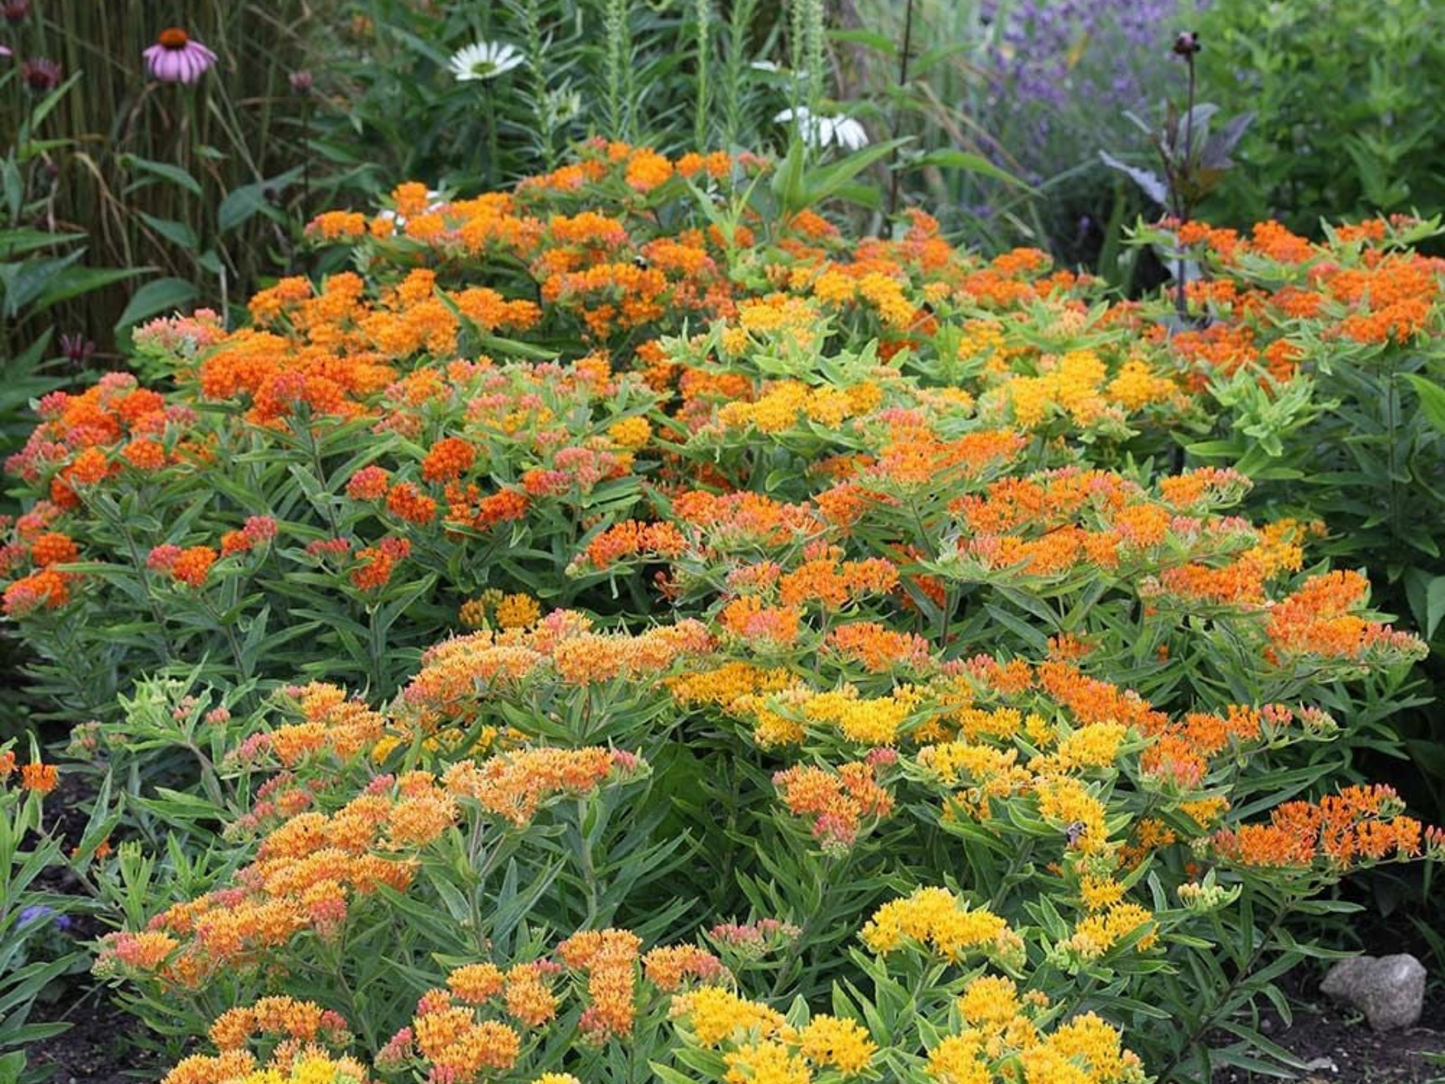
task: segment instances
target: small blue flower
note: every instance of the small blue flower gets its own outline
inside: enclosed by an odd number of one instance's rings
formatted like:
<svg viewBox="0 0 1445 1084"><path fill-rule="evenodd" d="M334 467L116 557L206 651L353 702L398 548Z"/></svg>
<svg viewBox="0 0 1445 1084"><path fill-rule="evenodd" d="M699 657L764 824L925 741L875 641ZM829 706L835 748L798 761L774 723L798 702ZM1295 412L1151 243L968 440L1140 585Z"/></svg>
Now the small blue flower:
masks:
<svg viewBox="0 0 1445 1084"><path fill-rule="evenodd" d="M23 927L40 923L48 918L52 918L52 924L56 929L64 931L69 930L71 926L71 920L69 916L55 912L54 908L44 905L32 905L21 910L18 919L18 926Z"/></svg>

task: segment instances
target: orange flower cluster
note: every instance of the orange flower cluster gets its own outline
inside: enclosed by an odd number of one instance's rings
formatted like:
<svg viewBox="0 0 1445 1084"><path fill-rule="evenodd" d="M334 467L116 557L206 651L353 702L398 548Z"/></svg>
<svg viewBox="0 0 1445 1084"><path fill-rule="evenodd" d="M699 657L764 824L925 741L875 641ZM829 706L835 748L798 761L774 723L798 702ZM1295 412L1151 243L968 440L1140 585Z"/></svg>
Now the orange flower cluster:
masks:
<svg viewBox="0 0 1445 1084"><path fill-rule="evenodd" d="M853 622L836 627L828 634L827 643L843 657L859 663L870 673L883 673L902 666L916 670L928 668L932 661L929 643L916 634L896 632L876 622Z"/></svg>
<svg viewBox="0 0 1445 1084"><path fill-rule="evenodd" d="M8 617L17 618L26 616L43 609L58 609L70 601L70 587L73 577L57 570L46 568L20 578L6 586L3 596L3 612Z"/></svg>
<svg viewBox="0 0 1445 1084"><path fill-rule="evenodd" d="M640 939L630 931L610 929L601 931L586 931L576 934L559 945L557 955L568 967L586 974L589 1003L582 1015L580 1027L593 1041L602 1042L610 1038L630 1036L633 1025L637 961L639 957Z"/></svg>
<svg viewBox="0 0 1445 1084"><path fill-rule="evenodd" d="M24 790L43 795L48 794L55 790L59 782L59 767L36 760L25 764L21 769L21 784ZM12 767L13 765L13 754L9 754ZM11 769L7 769L4 774L8 774Z"/></svg>
<svg viewBox="0 0 1445 1084"><path fill-rule="evenodd" d="M484 331L522 332L536 325L542 310L531 300L508 300L492 289L476 287L450 292L437 287L435 271L417 268L375 300L368 299L362 278L349 272L331 276L318 293L305 278L288 278L252 297L250 308L255 326L229 334L195 368L200 390L205 399L250 402L247 418L261 425L279 425L303 409L313 415L357 416L367 412L366 402L397 379L397 365L421 353L442 361L455 357L464 320Z"/></svg>
<svg viewBox="0 0 1445 1084"><path fill-rule="evenodd" d="M825 851L831 853L845 852L854 843L864 820L880 821L892 813L894 800L891 792L876 780L877 767L897 761L891 750L876 750L867 760L842 763L835 770L804 766L796 766L775 774L772 781L789 812L797 816L811 818L813 834Z"/></svg>
<svg viewBox="0 0 1445 1084"><path fill-rule="evenodd" d="M548 205L586 185L612 177L642 198L668 185L674 175L724 178L762 163L758 158L687 155L673 162L655 151L613 143L585 148L582 161L522 182L512 194L492 194L469 200L433 201L421 184L400 185L392 195L395 208L369 221L343 212L327 212L312 222L308 232L325 241L358 242L367 234L380 240L404 236L407 242L447 257L490 255L514 260L529 269L547 308L571 314L590 336L600 337L655 322L667 313L727 313L731 306L731 283L718 270L721 235L716 231L686 230L674 237L636 238L622 220L589 211L573 214L549 212ZM368 334L361 341L400 353L394 344L438 346L454 339L458 327L429 312L424 319L415 303L409 310L370 312L349 321ZM461 313L485 330L530 326L537 313L531 302L506 301L491 291L475 289L452 296ZM268 309L291 316L290 298L268 299Z"/></svg>
<svg viewBox="0 0 1445 1084"><path fill-rule="evenodd" d="M286 818L264 837L253 862L234 874L231 885L169 908L154 918L146 932L121 932L105 937L97 966L104 972L119 967L150 974L167 984L193 989L206 985L219 971L263 966L299 932L310 929L324 938L338 936L353 903L372 895L381 884L401 891L417 871L413 852L438 838L458 816L455 799L423 772L397 778L383 777L332 815L309 810Z"/></svg>
<svg viewBox="0 0 1445 1084"><path fill-rule="evenodd" d="M866 489L886 497L898 493L916 497L920 491L945 492L993 468L1005 465L1014 459L1027 442L1022 433L1006 430L981 430L953 439L940 438L929 426L901 422L891 427L879 449L874 465L859 471L857 481Z"/></svg>
<svg viewBox="0 0 1445 1084"><path fill-rule="evenodd" d="M721 980L728 975L718 958L694 945L660 946L641 956L641 940L629 930L609 929L579 932L559 943L553 958L520 963L504 969L486 961L453 969L446 978L446 989L431 989L420 999L412 1024L391 1038L377 1058L378 1066L392 1071L411 1065L429 1070L426 1079L447 1084L470 1084L492 1071L506 1071L518 1062L529 1034L550 1025L558 1017L563 998L556 984L569 973L582 980L585 990L578 1026L588 1043L630 1038L639 1006L655 996L652 990L639 990L641 976L661 993L678 992L690 978L703 985Z"/></svg>
<svg viewBox="0 0 1445 1084"><path fill-rule="evenodd" d="M418 724L428 726L444 720L453 725L465 725L476 713L478 700L511 689L524 679L555 681L570 686L606 682L621 676L638 679L664 672L681 658L709 650L714 641L704 625L696 621L682 621L634 635L595 632L592 620L574 611L556 610L529 628L480 631L439 644L424 655L422 668L402 692L403 703Z"/></svg>
<svg viewBox="0 0 1445 1084"><path fill-rule="evenodd" d="M323 1009L313 1003L282 996L263 998L250 1005L229 1010L216 1019L209 1032L210 1040L222 1051L243 1049L257 1035L281 1035L293 1041L306 1042L324 1041L327 1045L343 1046L350 1038L346 1023L337 1013Z"/></svg>
<svg viewBox="0 0 1445 1084"><path fill-rule="evenodd" d="M1437 324L1437 314L1445 297L1441 260L1398 249L1400 235L1420 224L1404 215L1387 221L1377 219L1335 228L1329 240L1316 245L1273 222L1256 223L1249 240L1242 239L1234 232L1191 222L1179 228L1180 241L1199 248L1230 274L1237 273L1245 256L1270 262L1269 270L1249 275L1258 282L1283 283L1272 288L1227 280L1191 284L1197 299L1225 317L1204 332L1191 331L1167 340L1183 356L1229 373L1242 365L1258 364L1276 381L1290 378L1301 360L1300 346L1286 337L1296 332L1295 320L1319 322L1323 338L1361 344L1409 344ZM1269 335L1273 340L1261 348L1258 336Z"/></svg>
<svg viewBox="0 0 1445 1084"><path fill-rule="evenodd" d="M421 462L422 477L429 482L453 480L472 468L476 458L476 448L466 440L453 437L444 439L433 445Z"/></svg>
<svg viewBox="0 0 1445 1084"><path fill-rule="evenodd" d="M643 956L643 966L646 979L664 993L677 993L690 979L702 984L719 983L728 976L727 970L717 956L695 945L683 944L655 947Z"/></svg>
<svg viewBox="0 0 1445 1084"><path fill-rule="evenodd" d="M282 996L262 998L252 1004L227 1010L211 1026L209 1036L219 1053L215 1055L196 1054L183 1059L163 1079L162 1084L256 1084L262 1081L328 1082L346 1080L365 1084L369 1078L364 1066L354 1058L334 1055L332 1051L346 1049L352 1038L343 1017L312 1002ZM263 1064L249 1047L266 1043L271 1049Z"/></svg>
<svg viewBox="0 0 1445 1084"><path fill-rule="evenodd" d="M265 544L275 538L278 532L277 520L269 516L250 516L241 529L229 531L222 535L220 549L222 557L247 552Z"/></svg>
<svg viewBox="0 0 1445 1084"><path fill-rule="evenodd" d="M569 567L569 572L588 570L604 571L627 559L669 559L679 557L688 545L687 540L677 526L669 522L650 523L628 520L607 528L588 543L582 556Z"/></svg>
<svg viewBox="0 0 1445 1084"><path fill-rule="evenodd" d="M1153 732L1154 742L1141 758L1141 767L1150 774L1170 780L1183 789L1189 790L1200 786L1212 760L1224 753L1264 742L1273 734L1281 732L1295 720L1296 713L1283 705L1273 704L1260 709L1239 705L1229 705L1221 712L1201 712L1189 713ZM1323 730L1325 717L1306 711L1300 715L1316 732Z"/></svg>
<svg viewBox="0 0 1445 1084"><path fill-rule="evenodd" d="M186 451L180 436L194 417L194 412L168 407L160 393L139 387L136 378L128 373L110 373L78 396L57 390L43 397L36 408L41 422L31 433L24 448L6 461L6 471L36 486L48 479L50 499L60 508L71 509L80 505L80 491L128 468L147 472L181 459Z"/></svg>
<svg viewBox="0 0 1445 1084"><path fill-rule="evenodd" d="M394 1036L378 1057L379 1063L389 1068L402 1066L409 1060L420 1059L431 1066L427 1079L438 1084L465 1084L512 1069L521 1054L521 1037L516 1027L496 1020L478 1020L470 1006L456 1004L445 991L437 990L423 996L418 1005L413 1025Z"/></svg>
<svg viewBox="0 0 1445 1084"><path fill-rule="evenodd" d="M388 583L398 562L409 556L411 552L411 544L408 539L388 536L373 547L364 547L357 552L355 565L350 573L350 581L360 590L370 592L378 591Z"/></svg>
<svg viewBox="0 0 1445 1084"><path fill-rule="evenodd" d="M392 486L387 493L386 506L388 511L399 519L415 524L424 525L432 523L437 517L438 503L435 499L421 492L415 484L403 481Z"/></svg>
<svg viewBox="0 0 1445 1084"><path fill-rule="evenodd" d="M551 985L560 967L546 960L516 964L505 970L490 963L469 964L452 970L446 978L447 989L433 989L421 997L412 1024L394 1036L378 1055L377 1065L388 1070L399 1069L412 1060L430 1067L428 1079L463 1084L477 1079L487 1070L504 1071L514 1065L521 1053L523 1031L543 1028L556 1017L559 1001ZM478 1017L479 1010L508 1016L508 1021Z"/></svg>
<svg viewBox="0 0 1445 1084"><path fill-rule="evenodd" d="M372 710L360 699L350 697L337 685L313 683L291 691L302 721L278 726L250 737L237 748L234 757L240 763L257 764L272 760L284 768L291 769L323 754L345 763L372 749L383 735L387 720L382 713Z"/></svg>
<svg viewBox="0 0 1445 1084"><path fill-rule="evenodd" d="M764 643L780 649L791 645L798 639L803 613L800 607L783 607L769 605L755 595L745 595L732 600L723 607L718 616L720 625L738 641Z"/></svg>
<svg viewBox="0 0 1445 1084"><path fill-rule="evenodd" d="M164 544L151 550L147 560L147 567L154 571L166 573L177 582L196 589L204 586L212 567L220 555L216 549L208 546L195 546L183 549L173 544Z"/></svg>
<svg viewBox="0 0 1445 1084"><path fill-rule="evenodd" d="M1280 660L1309 656L1360 661L1370 658L1393 658L1418 659L1425 654L1426 648L1421 639L1360 615L1369 587L1366 577L1354 571L1334 571L1312 577L1293 593L1273 606L1269 612L1267 631L1272 656Z"/></svg>
<svg viewBox="0 0 1445 1084"><path fill-rule="evenodd" d="M634 777L647 767L636 754L594 747L571 750L539 747L493 756L481 762L463 761L452 764L444 774L444 785L449 793L476 802L481 809L518 827L526 826L542 804L560 795L578 796L592 792L610 780Z"/></svg>
<svg viewBox="0 0 1445 1084"><path fill-rule="evenodd" d="M1412 857L1420 853L1423 831L1420 822L1400 815L1404 807L1393 788L1381 785L1349 787L1316 803L1300 801L1287 802L1273 810L1268 823L1243 825L1216 833L1212 838L1213 852L1223 861L1245 867L1312 869L1322 863L1335 870L1396 858Z"/></svg>
<svg viewBox="0 0 1445 1084"><path fill-rule="evenodd" d="M1265 537L1241 520L1213 515L1213 507L1239 499L1249 483L1232 472L1207 472L1192 486L1190 474L1157 498L1137 484L1109 471L1067 468L1032 476L1005 478L991 484L983 495L964 495L954 502L954 510L970 533L959 542L959 557L987 573L991 581L1000 578L1061 577L1082 569L1099 569L1118 576L1131 567L1157 575L1179 590L1189 585L1170 574L1180 567L1197 568L1205 574L1243 576L1262 587L1269 565L1251 560L1245 573L1234 570L1240 552L1251 543L1262 544ZM1155 580L1145 579L1140 586L1147 591ZM1177 510L1184 503L1195 515Z"/></svg>

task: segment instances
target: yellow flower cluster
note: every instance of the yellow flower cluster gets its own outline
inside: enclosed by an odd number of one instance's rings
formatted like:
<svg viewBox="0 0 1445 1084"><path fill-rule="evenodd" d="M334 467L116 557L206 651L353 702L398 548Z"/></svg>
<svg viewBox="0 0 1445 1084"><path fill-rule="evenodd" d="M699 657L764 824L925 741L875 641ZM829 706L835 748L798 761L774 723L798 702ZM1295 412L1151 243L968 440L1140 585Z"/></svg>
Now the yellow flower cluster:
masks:
<svg viewBox="0 0 1445 1084"><path fill-rule="evenodd" d="M1153 916L1148 910L1136 904L1123 902L1109 907L1103 912L1086 916L1076 926L1073 936L1060 946L1063 950L1084 960L1096 959L1112 948L1120 941L1153 922ZM1137 943L1139 950L1146 950L1154 944L1156 937L1152 929L1140 937Z"/></svg>
<svg viewBox="0 0 1445 1084"><path fill-rule="evenodd" d="M1094 723L1076 730L1060 740L1052 755L1035 759L1030 765L1038 773L1066 772L1108 767L1114 764L1127 735L1127 728L1116 722Z"/></svg>
<svg viewBox="0 0 1445 1084"><path fill-rule="evenodd" d="M685 1018L697 1040L706 1046L715 1046L732 1037L754 1034L763 1038L791 1035L791 1030L782 1014L760 1003L743 998L720 986L706 986L675 996L672 1001L670 1012L674 1018Z"/></svg>
<svg viewBox="0 0 1445 1084"><path fill-rule="evenodd" d="M325 1054L315 1053L298 1058L285 1070L272 1067L252 1072L240 1080L240 1084L363 1084L367 1079L365 1069L351 1058L336 1060Z"/></svg>
<svg viewBox="0 0 1445 1084"><path fill-rule="evenodd" d="M732 713L736 704L745 698L779 692L793 681L790 674L782 668L762 668L749 663L733 661L714 668L692 670L668 679L665 684L680 705L709 704L719 706Z"/></svg>
<svg viewBox="0 0 1445 1084"><path fill-rule="evenodd" d="M1145 362L1135 357L1125 362L1111 379L1103 359L1093 350L1072 350L1060 355L1046 355L1040 359L1038 375L1012 375L995 391L987 394L980 412L989 417L992 410L1008 409L1016 425L1032 430L1063 414L1082 427L1092 426L1110 411L1120 414L1154 403L1166 402L1179 391L1176 382L1153 373Z"/></svg>
<svg viewBox="0 0 1445 1084"><path fill-rule="evenodd" d="M608 436L614 443L627 450L636 451L646 447L652 439L653 430L651 425L645 417L635 416L617 422L608 428Z"/></svg>
<svg viewBox="0 0 1445 1084"><path fill-rule="evenodd" d="M1035 1016L1048 1005L1048 998L1037 990L1020 995L1013 979L984 975L970 982L958 1001L959 1014L967 1026L957 1034L946 1036L930 1051L926 1072L940 1084L989 1084L1019 1080L1017 1066L1023 1066L1022 1084L1142 1084L1145 1078L1141 1062L1135 1054L1122 1048L1120 1032L1092 1013L1077 1016L1046 1034L1040 1030Z"/></svg>
<svg viewBox="0 0 1445 1084"><path fill-rule="evenodd" d="M459 617L462 624L471 629L485 628L493 624L500 629L526 629L535 624L542 616L541 606L533 597L524 593L504 593L495 589L490 589L460 606Z"/></svg>
<svg viewBox="0 0 1445 1084"><path fill-rule="evenodd" d="M809 725L835 731L850 742L870 746L890 746L899 740L914 713L924 701L925 691L917 686L902 686L882 697L864 697L856 686L845 683L832 690L819 692L798 684L790 684L773 696L761 692L737 696L725 707L730 713L751 718L754 726L754 740L764 748L801 743Z"/></svg>
<svg viewBox="0 0 1445 1084"><path fill-rule="evenodd" d="M883 904L863 928L859 936L872 951L882 956L912 944L927 948L950 961L957 961L976 952L1000 960L1021 960L1023 952L1023 941L1004 920L985 908L968 908L950 890L940 887L922 887L906 897Z"/></svg>
<svg viewBox="0 0 1445 1084"><path fill-rule="evenodd" d="M810 386L794 379L773 383L755 402L734 401L726 404L717 413L718 424L727 429L740 429L751 427L764 434L776 434L792 429L802 418L834 430L847 420L875 409L883 399L883 391L875 384L863 383L841 388L830 386Z"/></svg>
<svg viewBox="0 0 1445 1084"><path fill-rule="evenodd" d="M685 1024L700 1045L724 1050L725 1084L811 1084L814 1071L832 1070L844 1077L853 1077L868 1068L878 1048L866 1029L854 1020L827 1015L814 1016L807 1025L794 1029L777 1010L712 985L674 996L669 1014Z"/></svg>
<svg viewBox="0 0 1445 1084"><path fill-rule="evenodd" d="M738 303L736 322L729 322L723 329L721 343L723 350L732 355L742 354L753 339L772 339L801 349L817 345L823 316L816 305L806 298L782 294L772 294L763 297L746 299Z"/></svg>

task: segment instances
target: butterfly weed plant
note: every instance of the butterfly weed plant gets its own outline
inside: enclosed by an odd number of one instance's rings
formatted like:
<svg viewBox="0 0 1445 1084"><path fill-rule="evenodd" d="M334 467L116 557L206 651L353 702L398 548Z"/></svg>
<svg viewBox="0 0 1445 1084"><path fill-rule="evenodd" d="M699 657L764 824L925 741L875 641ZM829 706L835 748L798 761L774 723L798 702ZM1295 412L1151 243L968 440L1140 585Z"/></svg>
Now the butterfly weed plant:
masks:
<svg viewBox="0 0 1445 1084"><path fill-rule="evenodd" d="M1326 358L1432 348L1443 312L1439 269L1411 247L1432 225L1399 220L1341 227L1317 243L1265 222L1244 235L1190 220L1173 231L1213 272L1185 283L1185 302L1213 318L1175 327L1175 296L1124 302L1030 248L987 259L952 245L915 209L889 238L850 238L826 213L858 159L812 164L745 153L681 154L598 139L557 169L475 197L403 182L373 211L324 211L305 234L355 269L281 280L251 296L248 323L231 329L206 310L150 322L135 337L156 387L123 372L38 400L33 435L7 466L26 500L4 543L4 614L39 657L34 679L78 727L67 771L91 777L94 830L73 857L22 841L17 862L71 865L106 921L95 973L176 1054L170 1084L248 1079L369 1080L1145 1081L1294 1064L1255 1024L1289 968L1328 951L1300 940L1299 923L1348 910L1332 889L1353 870L1438 856L1442 843L1388 786L1345 774L1361 747L1389 747L1425 642L1372 609L1366 572L1327 559L1331 527L1255 496L1270 483L1201 448L1177 469L1179 435L1269 423L1267 403L1293 404ZM10 750L5 791L42 816L50 769Z"/></svg>

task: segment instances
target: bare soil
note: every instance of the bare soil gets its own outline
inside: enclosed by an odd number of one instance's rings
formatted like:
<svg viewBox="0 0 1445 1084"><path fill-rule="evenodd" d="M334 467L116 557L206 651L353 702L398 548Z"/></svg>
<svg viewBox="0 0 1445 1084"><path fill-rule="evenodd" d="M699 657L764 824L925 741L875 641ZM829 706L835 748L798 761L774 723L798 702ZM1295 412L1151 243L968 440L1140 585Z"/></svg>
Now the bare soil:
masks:
<svg viewBox="0 0 1445 1084"><path fill-rule="evenodd" d="M50 1011L32 1013L32 1022L63 1019L74 1025L66 1033L33 1045L27 1052L28 1069L48 1072L50 1084L134 1084L135 1080L158 1081L170 1067L160 1056L136 1047L134 1039L143 1026L123 1011L97 1000L105 991L92 991L88 998L68 1006L56 1005Z"/></svg>
<svg viewBox="0 0 1445 1084"><path fill-rule="evenodd" d="M1445 990L1435 989L1427 999L1424 1015L1417 1027L1383 1034L1373 1031L1359 1013L1332 1004L1325 998L1296 1005L1293 1025L1286 1030L1276 1018L1269 1037L1309 1066L1294 1079L1307 1084L1445 1084ZM1268 1078L1235 1070L1226 1070L1216 1074L1213 1084L1263 1084Z"/></svg>

